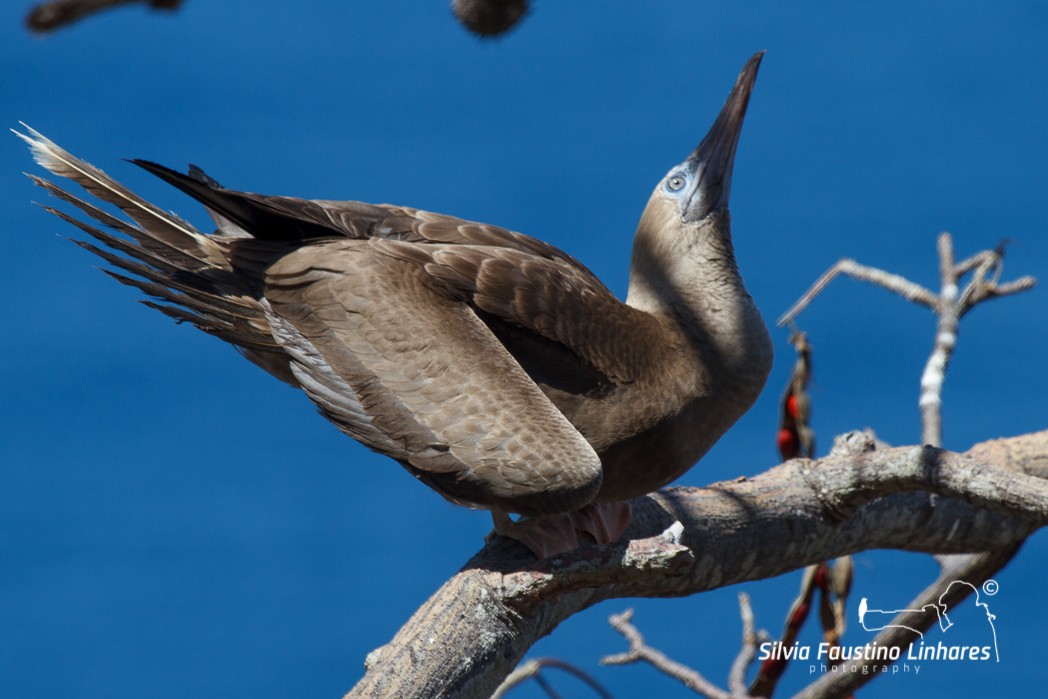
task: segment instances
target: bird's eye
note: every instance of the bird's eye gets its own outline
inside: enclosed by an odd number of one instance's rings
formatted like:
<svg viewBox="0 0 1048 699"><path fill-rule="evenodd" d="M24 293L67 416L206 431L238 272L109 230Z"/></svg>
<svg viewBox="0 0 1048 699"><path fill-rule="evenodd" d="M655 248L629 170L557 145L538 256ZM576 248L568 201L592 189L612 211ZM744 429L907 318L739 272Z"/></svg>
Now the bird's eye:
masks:
<svg viewBox="0 0 1048 699"><path fill-rule="evenodd" d="M679 175L674 175L668 179L667 184L667 188L672 191L678 191L682 189L685 184L685 178Z"/></svg>

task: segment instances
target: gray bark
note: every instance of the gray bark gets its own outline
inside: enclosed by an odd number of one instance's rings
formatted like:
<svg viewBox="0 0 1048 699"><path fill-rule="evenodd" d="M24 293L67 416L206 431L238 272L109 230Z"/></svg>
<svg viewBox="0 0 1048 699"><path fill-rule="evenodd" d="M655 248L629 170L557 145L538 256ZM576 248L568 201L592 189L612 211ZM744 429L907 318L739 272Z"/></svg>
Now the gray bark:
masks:
<svg viewBox="0 0 1048 699"><path fill-rule="evenodd" d="M633 501L634 519L622 542L537 561L518 544L501 539L490 542L417 611L390 643L367 656L366 673L348 697L489 697L535 642L573 614L607 599L626 597L681 597L737 583L772 577L803 566L868 549L887 548L934 553L966 553L995 550L1018 545L1048 519L1048 431L980 444L962 455L927 447L905 447L832 456L818 461L792 460L754 478L714 484L705 488L671 488Z"/></svg>

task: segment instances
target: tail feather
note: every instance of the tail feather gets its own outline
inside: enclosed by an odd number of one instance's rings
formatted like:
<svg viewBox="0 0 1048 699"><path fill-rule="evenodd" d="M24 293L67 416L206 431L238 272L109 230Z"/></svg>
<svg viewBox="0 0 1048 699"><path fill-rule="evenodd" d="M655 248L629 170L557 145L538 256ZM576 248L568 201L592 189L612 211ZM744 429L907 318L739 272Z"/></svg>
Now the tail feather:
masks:
<svg viewBox="0 0 1048 699"><path fill-rule="evenodd" d="M165 305L144 299L141 304L160 312L176 321L176 323L189 323L210 334L215 335L233 330L230 324L218 319L207 319L181 307Z"/></svg>
<svg viewBox="0 0 1048 699"><path fill-rule="evenodd" d="M232 318L247 318L251 310L250 306L230 298L204 291L197 286L172 279L159 280L160 276L144 265L115 255L86 242L73 240L78 246L95 254L113 265L133 274L149 279L158 279L158 281L143 282L133 279L120 281L128 283L157 298L163 298L198 313L228 316Z"/></svg>
<svg viewBox="0 0 1048 699"><path fill-rule="evenodd" d="M23 123L29 135L13 131L20 138L28 144L37 163L51 172L76 182L88 192L102 200L120 207L129 217L149 232L151 238L171 245L185 253L197 252L201 262L211 262L203 252L207 247L202 234L185 221L158 208L131 192L97 168L75 157L41 134Z"/></svg>
<svg viewBox="0 0 1048 699"><path fill-rule="evenodd" d="M198 256L183 251L180 247L158 239L141 229L131 225L81 199L43 178L28 174L31 181L45 190L51 195L76 207L102 224L123 234L134 240L138 244L133 246L135 256L150 264L154 263L177 266L181 270L187 271L200 270L202 263ZM61 216L56 210L45 206L44 209ZM71 216L63 219L78 225Z"/></svg>
<svg viewBox="0 0 1048 699"><path fill-rule="evenodd" d="M171 275L184 272L184 268L168 261L151 253L140 246L115 236L89 225L62 211L49 206L41 206L45 211L54 215L63 221L78 228L108 247L131 257L158 271Z"/></svg>
<svg viewBox="0 0 1048 699"><path fill-rule="evenodd" d="M281 198L268 198L241 192L230 191L216 186L217 182L197 168L186 175L161 165L146 160L132 159L133 163L204 204L220 228L235 236L250 230L253 236L272 241L300 241L316 238L328 238L345 233L332 225L330 220L318 220L302 215L301 206L304 202L295 199L297 211L291 215L275 202Z"/></svg>
<svg viewBox="0 0 1048 699"><path fill-rule="evenodd" d="M72 241L116 268L102 270L121 283L137 289L155 300L143 302L178 322L186 322L235 346L243 355L282 380L296 384L288 366L287 356L273 337L260 293L261 274L277 251L273 244L249 238L204 234L185 221L150 204L96 168L68 153L38 132L24 125L29 135L14 132L29 145L37 162L53 173L75 181L89 193L121 209L135 224L129 223L72 194L44 178L28 175L35 184L114 232L107 232L58 209L44 205L45 210L73 225L96 241L76 240Z"/></svg>

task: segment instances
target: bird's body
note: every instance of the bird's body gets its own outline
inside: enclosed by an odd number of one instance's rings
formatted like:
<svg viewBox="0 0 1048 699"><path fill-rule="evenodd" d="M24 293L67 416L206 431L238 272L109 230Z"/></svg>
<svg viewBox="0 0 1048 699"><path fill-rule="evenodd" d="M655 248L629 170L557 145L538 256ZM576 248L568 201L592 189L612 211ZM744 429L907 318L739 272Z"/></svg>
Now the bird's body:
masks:
<svg viewBox="0 0 1048 699"><path fill-rule="evenodd" d="M503 229L403 207L263 196L226 190L194 167L187 176L151 163L134 161L204 203L219 227L211 236L152 206L34 131L26 139L40 164L124 210L137 225L122 222L41 179L38 184L127 237L115 236L59 213L114 252L81 243L137 278L115 275L166 303L150 305L226 340L267 371L304 391L342 431L403 464L411 473L452 501L495 511L501 530L523 540L541 555L573 547L572 531L534 538L503 514L516 513L547 522L568 516L567 530L584 530L599 540L617 538L626 522L613 504L655 490L686 472L757 398L771 365L768 333L737 272L731 243L727 200L735 147L760 55L748 63L717 122L697 151L659 183L642 217L635 239L628 299L623 304L583 265L545 242Z"/></svg>

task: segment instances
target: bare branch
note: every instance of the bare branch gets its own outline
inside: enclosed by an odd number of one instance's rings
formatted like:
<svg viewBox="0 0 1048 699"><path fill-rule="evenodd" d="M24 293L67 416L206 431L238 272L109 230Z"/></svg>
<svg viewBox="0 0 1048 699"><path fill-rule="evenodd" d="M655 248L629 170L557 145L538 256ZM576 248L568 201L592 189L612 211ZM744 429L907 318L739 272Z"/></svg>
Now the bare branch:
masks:
<svg viewBox="0 0 1048 699"><path fill-rule="evenodd" d="M805 309L818 294L834 279L842 273L858 280L870 282L895 293L910 301L922 304L934 310L938 300L935 294L922 286L897 275L875 268L864 266L848 258L843 258L828 269L777 322L780 327L790 322Z"/></svg>
<svg viewBox="0 0 1048 699"><path fill-rule="evenodd" d="M639 631L631 623L633 610L629 609L622 613L612 616L609 620L611 626L625 637L629 645L629 652L606 656L600 662L605 665L619 665L644 661L650 664L661 672L677 680L694 691L710 699L731 699L731 695L715 686L696 671L669 658L659 651L647 645Z"/></svg>
<svg viewBox="0 0 1048 699"><path fill-rule="evenodd" d="M973 296L984 289L994 287L999 278L1002 270L1003 260L1002 249L991 251L984 251L984 259L974 267L972 278L966 286L959 299L958 306L962 309L969 308L974 305ZM992 280L987 282L985 277L992 272ZM955 285L958 277L954 277Z"/></svg>
<svg viewBox="0 0 1048 699"><path fill-rule="evenodd" d="M756 657L757 647L768 637L766 633L755 631L754 617L749 597L746 593L739 593L739 600L743 637L741 649L731 667L728 678L729 691L732 696L739 697L744 697L748 695L746 684L746 673Z"/></svg>
<svg viewBox="0 0 1048 699"><path fill-rule="evenodd" d="M937 240L937 245L940 261L940 294L936 309L938 318L933 347L921 376L918 406L921 417L922 444L942 447L942 391L949 362L956 344L960 317L959 294L952 238L948 232L941 232ZM988 266L994 264L996 257L993 253L987 253L977 267L984 274Z"/></svg>
<svg viewBox="0 0 1048 699"><path fill-rule="evenodd" d="M955 265L952 239L949 233L943 232L938 239L941 285L940 296L936 308L938 319L933 348L921 377L919 405L922 422L922 443L942 447L942 391L949 362L956 346L960 319L981 301L1003 295L1001 288L1007 289L1008 294L1018 293L1032 287L1035 282L1030 276L999 286L998 281L1003 269L1004 241L994 250L981 252ZM961 292L958 287L959 277L972 270L972 278Z"/></svg>
<svg viewBox="0 0 1048 699"><path fill-rule="evenodd" d="M422 606L388 645L369 655L366 674L349 696L426 696L489 697L534 643L571 615L607 599L636 596L676 597L781 574L810 564L867 549L890 548L939 553L999 550L1020 543L1048 517L1048 431L979 445L963 455L918 446L845 454L816 461L792 460L754 478L715 484L705 489L673 488L633 501L634 519L625 535L632 540L588 548L538 562L521 545L498 538L486 546ZM660 536L677 521L684 528L678 544Z"/></svg>
<svg viewBox="0 0 1048 699"><path fill-rule="evenodd" d="M918 403L921 415L922 443L938 447L942 445L942 390L948 365L956 344L959 320L958 308L954 300L947 301L944 292L944 303L940 309L933 349L926 363L920 382L920 395Z"/></svg>
<svg viewBox="0 0 1048 699"><path fill-rule="evenodd" d="M742 642L740 650L730 670L728 679L729 689L725 691L715 686L696 671L670 659L661 652L647 645L639 631L632 624L633 609L610 617L609 623L625 637L631 648L625 653L606 656L600 663L607 665L619 665L640 662L648 662L656 669L679 681L696 692L712 699L726 699L750 697L745 680L746 672L754 661L759 644L767 638L767 634L755 631L753 614L748 595L740 592L739 599L742 627Z"/></svg>
<svg viewBox="0 0 1048 699"><path fill-rule="evenodd" d="M969 272L984 263L986 259L998 255L997 250L993 251L982 251L956 264L953 270L953 275L957 278L962 277Z"/></svg>
<svg viewBox="0 0 1048 699"><path fill-rule="evenodd" d="M562 670L574 676L586 684L599 696L603 699L613 699L611 693L590 675L580 668L572 664L556 658L533 658L522 663L511 673L492 695L491 699L502 699L512 689L531 678L541 682L541 670L548 667ZM544 686L548 694L551 690Z"/></svg>
<svg viewBox="0 0 1048 699"><path fill-rule="evenodd" d="M26 18L28 28L36 32L49 32L74 23L90 15L118 6L130 4L147 4L154 9L176 10L183 0L53 0L35 6Z"/></svg>
<svg viewBox="0 0 1048 699"><path fill-rule="evenodd" d="M506 678L503 682L493 694L491 699L501 699L505 696L507 692L531 678L538 676L542 667L538 659L530 659L517 666Z"/></svg>
<svg viewBox="0 0 1048 699"><path fill-rule="evenodd" d="M1004 284L983 285L972 293L966 306L962 307L961 316L965 315L979 303L986 300L990 300L1027 291L1036 285L1036 279L1031 276L1025 276Z"/></svg>
<svg viewBox="0 0 1048 699"><path fill-rule="evenodd" d="M957 277L955 273L955 261L952 238L948 232L941 232L937 239L937 247L940 263L940 277L942 286L945 293L945 289L951 281L955 284ZM953 297L956 298L956 289L954 289Z"/></svg>
<svg viewBox="0 0 1048 699"><path fill-rule="evenodd" d="M843 274L881 286L912 302L921 303L936 312L938 320L933 348L921 377L919 402L922 430L922 443L942 447L942 391L949 362L956 345L959 320L981 301L1022 292L1034 286L1035 278L1027 276L1004 284L997 284L1003 268L1004 241L994 250L981 252L956 264L952 238L948 232L942 232L937 239L940 277L940 292L937 296L927 289L902 277L874 268L863 266L848 258L841 259L822 275L812 286L778 321L780 326L789 323L838 275ZM974 275L962 292L958 286L959 278L971 271Z"/></svg>

